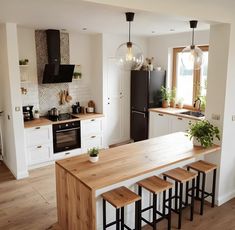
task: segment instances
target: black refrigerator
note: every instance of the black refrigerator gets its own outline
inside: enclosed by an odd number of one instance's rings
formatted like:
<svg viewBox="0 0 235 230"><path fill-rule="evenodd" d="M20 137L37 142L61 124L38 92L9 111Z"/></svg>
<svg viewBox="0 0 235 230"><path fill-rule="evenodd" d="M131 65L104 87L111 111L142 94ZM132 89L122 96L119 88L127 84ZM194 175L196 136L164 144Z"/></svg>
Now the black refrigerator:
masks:
<svg viewBox="0 0 235 230"><path fill-rule="evenodd" d="M148 125L149 115L148 108L161 107L162 100L160 90L161 86L165 86L166 76L166 71L142 71L133 70L131 73L131 121L130 134L131 138L135 141L139 141L144 140L148 138Z"/></svg>

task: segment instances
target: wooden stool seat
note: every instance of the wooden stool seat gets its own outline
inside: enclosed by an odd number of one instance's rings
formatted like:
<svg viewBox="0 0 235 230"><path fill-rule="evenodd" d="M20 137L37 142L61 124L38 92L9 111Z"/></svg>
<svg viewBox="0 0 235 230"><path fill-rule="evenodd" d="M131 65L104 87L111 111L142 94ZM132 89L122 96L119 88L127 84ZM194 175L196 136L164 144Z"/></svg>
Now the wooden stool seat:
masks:
<svg viewBox="0 0 235 230"><path fill-rule="evenodd" d="M199 161L191 163L192 164L190 164L186 166L194 170L204 173L208 173L214 170L215 169L217 169L217 165L204 161L200 160Z"/></svg>
<svg viewBox="0 0 235 230"><path fill-rule="evenodd" d="M191 172L181 168L177 168L170 170L164 173L163 174L163 175L176 181L182 183L189 181L197 177L197 173Z"/></svg>
<svg viewBox="0 0 235 230"><path fill-rule="evenodd" d="M126 207L125 206L140 200L141 198L141 197L133 192L127 188L123 186L116 189L106 192L102 194L103 199L107 201L111 204L117 209L124 207Z"/></svg>
<svg viewBox="0 0 235 230"><path fill-rule="evenodd" d="M138 182L137 184L142 187L151 192L156 194L167 190L173 187L173 184L160 178L156 176L151 176L153 177L150 177Z"/></svg>

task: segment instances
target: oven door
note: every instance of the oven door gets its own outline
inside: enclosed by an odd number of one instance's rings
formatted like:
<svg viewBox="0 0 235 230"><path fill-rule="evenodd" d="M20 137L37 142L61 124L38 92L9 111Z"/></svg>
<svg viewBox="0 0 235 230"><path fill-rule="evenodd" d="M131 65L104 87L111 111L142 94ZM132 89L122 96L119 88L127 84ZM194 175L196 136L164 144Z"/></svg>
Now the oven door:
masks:
<svg viewBox="0 0 235 230"><path fill-rule="evenodd" d="M65 129L59 130L55 125L53 128L53 137L54 153L58 153L64 151L79 148L81 148L81 142L80 131L80 127L77 127Z"/></svg>

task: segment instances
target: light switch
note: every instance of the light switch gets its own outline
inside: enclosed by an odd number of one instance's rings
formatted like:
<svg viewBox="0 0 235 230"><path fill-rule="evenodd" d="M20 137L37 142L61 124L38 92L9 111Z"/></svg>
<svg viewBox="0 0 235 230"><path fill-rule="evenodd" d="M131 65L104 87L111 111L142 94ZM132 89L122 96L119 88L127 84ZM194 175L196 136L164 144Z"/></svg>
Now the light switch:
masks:
<svg viewBox="0 0 235 230"><path fill-rule="evenodd" d="M212 116L211 116L213 120L220 120L220 115L218 114L212 114Z"/></svg>

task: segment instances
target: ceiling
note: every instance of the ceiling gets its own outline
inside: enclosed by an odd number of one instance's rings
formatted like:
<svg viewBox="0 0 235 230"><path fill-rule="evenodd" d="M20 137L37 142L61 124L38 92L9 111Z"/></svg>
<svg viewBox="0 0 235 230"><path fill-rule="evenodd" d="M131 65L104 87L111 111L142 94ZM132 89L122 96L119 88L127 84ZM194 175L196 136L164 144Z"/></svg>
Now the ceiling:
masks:
<svg viewBox="0 0 235 230"><path fill-rule="evenodd" d="M109 6L87 2L82 1L58 0L0 0L0 22L14 22L20 25L37 29L65 29L69 31L77 31L85 33L99 33L122 34L126 34L128 30L128 24L125 19L125 12L131 11L131 9ZM132 34L140 36L153 36L172 33L177 33L191 31L188 22L191 18L182 18L166 15L157 14L143 11L136 11L135 19L132 25ZM200 21L197 30L209 30L209 23Z"/></svg>

